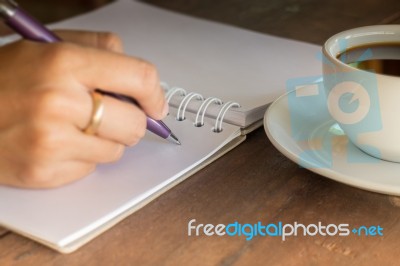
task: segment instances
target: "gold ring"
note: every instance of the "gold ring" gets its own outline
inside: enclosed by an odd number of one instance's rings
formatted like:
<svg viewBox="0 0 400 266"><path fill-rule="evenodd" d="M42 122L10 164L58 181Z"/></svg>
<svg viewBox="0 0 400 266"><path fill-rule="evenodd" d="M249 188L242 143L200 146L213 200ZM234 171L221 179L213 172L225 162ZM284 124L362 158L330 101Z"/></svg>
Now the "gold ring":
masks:
<svg viewBox="0 0 400 266"><path fill-rule="evenodd" d="M88 124L87 127L82 131L85 133L91 135L95 135L97 132L103 117L104 109L104 105L102 100L103 98L102 94L98 92L92 90L91 94L93 101L93 106L91 119Z"/></svg>

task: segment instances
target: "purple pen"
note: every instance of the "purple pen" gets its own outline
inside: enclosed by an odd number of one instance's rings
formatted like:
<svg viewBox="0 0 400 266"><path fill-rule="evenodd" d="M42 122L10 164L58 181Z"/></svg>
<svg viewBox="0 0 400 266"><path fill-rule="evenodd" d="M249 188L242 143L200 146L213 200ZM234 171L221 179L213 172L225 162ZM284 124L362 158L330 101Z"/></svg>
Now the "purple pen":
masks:
<svg viewBox="0 0 400 266"><path fill-rule="evenodd" d="M16 32L26 39L34 41L51 43L52 42L58 42L62 40L52 32L23 10L12 0L0 0L0 16L3 17L5 23ZM157 135L172 142L180 145L181 144L178 139L162 121L153 119L147 116L147 129ZM101 90L102 93L121 100L137 105L136 101L129 97L122 95Z"/></svg>

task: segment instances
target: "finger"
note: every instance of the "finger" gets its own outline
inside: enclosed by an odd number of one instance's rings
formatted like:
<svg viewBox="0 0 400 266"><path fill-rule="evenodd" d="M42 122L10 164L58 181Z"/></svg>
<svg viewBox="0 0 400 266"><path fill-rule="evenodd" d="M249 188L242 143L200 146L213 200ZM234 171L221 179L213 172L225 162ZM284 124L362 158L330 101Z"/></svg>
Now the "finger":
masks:
<svg viewBox="0 0 400 266"><path fill-rule="evenodd" d="M73 158L90 163L107 163L114 162L118 160L122 157L125 147L123 144L118 143L105 139L101 138L97 136L89 135L83 133L76 129L78 132L76 133L74 138L69 141L69 146L71 147L67 153L69 158Z"/></svg>
<svg viewBox="0 0 400 266"><path fill-rule="evenodd" d="M104 111L103 116L97 135L102 138L111 140L120 143L131 146L135 144L144 136L146 129L146 116L143 111L136 106L132 104L121 101L108 96L103 96Z"/></svg>
<svg viewBox="0 0 400 266"><path fill-rule="evenodd" d="M168 106L165 100L163 91L160 86L158 75L155 67L148 62L135 58L90 48L84 48L75 54L80 54L83 61L78 64L73 71L74 76L78 79L79 82L91 90L98 88L132 97L137 101L146 114L156 119L160 119L164 118L168 111Z"/></svg>
<svg viewBox="0 0 400 266"><path fill-rule="evenodd" d="M79 161L72 161L68 162L63 162L59 165L54 166L54 173L51 179L46 182L40 183L37 184L36 188L52 188L57 187L68 184L83 178L92 173L95 169L96 165L92 163L87 163Z"/></svg>
<svg viewBox="0 0 400 266"><path fill-rule="evenodd" d="M104 109L100 124L96 135L101 138L113 141L122 144L131 146L135 144L144 136L147 124L146 116L142 110L132 103L127 103L109 96L104 95L101 99ZM69 121L71 121L76 128L83 131L90 123L93 113L93 100L90 95L90 94L85 91L69 91L68 93L64 92L61 97L64 99L57 101L57 105L58 109L57 114ZM68 112L62 111L63 110L68 110Z"/></svg>
<svg viewBox="0 0 400 266"><path fill-rule="evenodd" d="M64 120L57 117L46 121L45 125L38 123L37 128L27 132L31 132L21 144L26 151L20 155L21 160L31 164L42 164L48 162L53 162L77 160L93 163L104 163L113 162L119 159L123 153L125 145L93 135L85 134L74 125Z"/></svg>
<svg viewBox="0 0 400 266"><path fill-rule="evenodd" d="M101 49L108 50L121 53L123 52L123 48L121 39L116 34L109 32L94 32L73 30L56 30L55 33L63 40L74 43L82 45Z"/></svg>
<svg viewBox="0 0 400 266"><path fill-rule="evenodd" d="M8 184L14 186L20 187L39 188L49 188L56 187L70 183L80 179L88 175L95 170L95 164L78 161L65 161L54 163L50 165L37 165L29 170L21 172L19 178L14 178L13 180L9 180Z"/></svg>

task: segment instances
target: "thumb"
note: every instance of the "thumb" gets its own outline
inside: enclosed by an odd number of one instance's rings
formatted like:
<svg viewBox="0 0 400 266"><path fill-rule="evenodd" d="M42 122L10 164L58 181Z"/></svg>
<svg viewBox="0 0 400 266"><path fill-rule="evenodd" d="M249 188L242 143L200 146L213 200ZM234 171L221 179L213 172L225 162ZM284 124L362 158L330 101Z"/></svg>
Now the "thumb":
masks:
<svg viewBox="0 0 400 266"><path fill-rule="evenodd" d="M82 45L111 51L121 53L123 52L123 48L121 39L115 34L110 32L93 32L89 31L67 30L56 30L55 33L62 39L66 41Z"/></svg>

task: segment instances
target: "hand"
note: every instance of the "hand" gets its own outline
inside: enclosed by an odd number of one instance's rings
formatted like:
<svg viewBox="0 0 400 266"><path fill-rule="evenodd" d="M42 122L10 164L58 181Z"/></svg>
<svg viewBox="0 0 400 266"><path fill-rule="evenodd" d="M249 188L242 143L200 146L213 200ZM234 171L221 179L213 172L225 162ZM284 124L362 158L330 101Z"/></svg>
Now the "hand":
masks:
<svg viewBox="0 0 400 266"><path fill-rule="evenodd" d="M60 186L80 178L90 173L98 163L107 163L120 159L126 145L135 145L143 136L146 129L146 114L156 119L161 119L167 114L168 110L155 67L143 60L123 55L120 40L114 35L106 33L74 32L64 31L56 33L67 42L50 44L38 43L23 40L0 48L0 183L13 186L37 188ZM88 125L92 112L92 100L90 92L97 88L130 96L138 101L142 109L107 96L103 96L104 114L97 135L84 134L82 130Z"/></svg>

